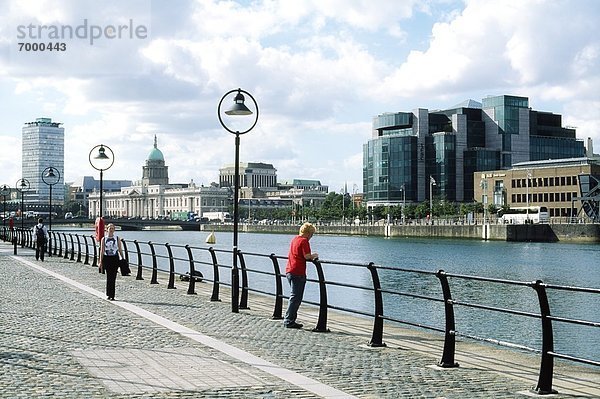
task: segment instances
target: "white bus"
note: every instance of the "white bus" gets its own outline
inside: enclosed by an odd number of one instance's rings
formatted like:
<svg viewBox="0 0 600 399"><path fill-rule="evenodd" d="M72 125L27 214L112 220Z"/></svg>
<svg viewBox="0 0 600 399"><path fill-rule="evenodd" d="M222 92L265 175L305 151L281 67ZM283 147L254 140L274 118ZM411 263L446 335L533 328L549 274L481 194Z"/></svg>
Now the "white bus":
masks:
<svg viewBox="0 0 600 399"><path fill-rule="evenodd" d="M500 219L501 222L507 224L545 223L549 223L549 213L547 207L543 206L530 206L529 208L525 207L514 207L502 212Z"/></svg>

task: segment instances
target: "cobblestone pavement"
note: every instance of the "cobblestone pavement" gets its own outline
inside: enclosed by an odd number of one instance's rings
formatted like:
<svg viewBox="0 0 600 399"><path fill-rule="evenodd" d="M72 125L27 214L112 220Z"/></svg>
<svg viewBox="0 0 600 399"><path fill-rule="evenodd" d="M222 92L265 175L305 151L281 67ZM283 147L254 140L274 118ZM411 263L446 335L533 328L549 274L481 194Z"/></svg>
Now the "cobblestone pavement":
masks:
<svg viewBox="0 0 600 399"><path fill-rule="evenodd" d="M168 289L164 279L151 286L149 273L145 280L135 280L135 276L117 278L116 302L108 301L29 266L36 265L103 293L106 281L96 268L55 256L36 263L32 249L19 249L19 255L14 257L10 246L0 242L0 368L0 398L221 398L311 398L320 396L302 386L280 379L266 370L198 342L127 310L118 304L133 305L289 370L341 391L347 395L363 398L508 398L523 397L536 382L517 370L499 372L475 365L446 369L435 367L436 359L429 353L411 349L411 345L402 343L402 333L395 334L400 343L372 349L366 345L368 333L360 329L360 322L352 317L340 318L338 324L330 324L331 333L315 333L306 328L299 330L284 329L280 321L270 320L269 300L251 297L249 303L251 309L233 313L226 291L221 292L222 302L210 302L209 284L201 283L196 285L198 295L187 295L187 283L178 283L178 289ZM594 396L594 386L585 380L582 389L551 396L562 397ZM314 315L303 306L302 321L314 322Z"/></svg>

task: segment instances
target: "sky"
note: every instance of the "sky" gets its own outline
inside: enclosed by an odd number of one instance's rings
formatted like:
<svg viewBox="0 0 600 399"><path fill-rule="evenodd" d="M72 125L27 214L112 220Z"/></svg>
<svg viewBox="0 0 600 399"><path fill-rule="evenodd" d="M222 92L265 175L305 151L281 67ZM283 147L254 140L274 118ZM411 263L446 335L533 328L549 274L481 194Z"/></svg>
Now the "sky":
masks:
<svg viewBox="0 0 600 399"><path fill-rule="evenodd" d="M71 182L82 176L100 176L88 161L90 150L99 143L109 145L115 155L114 165L104 173L105 180L139 180L156 135L159 148L164 155L171 183L209 184L218 181L219 168L234 163L235 137L220 125L217 110L223 95L239 87L254 96L259 111L255 128L240 136L240 162L270 162L277 170L278 179L315 179L337 192L362 192L362 147L371 137L372 117L385 112L409 112L417 108L444 109L466 100L505 94L529 97L531 108L563 115L563 126L576 127L578 139L593 138L597 154L600 143L600 0L299 0L295 1L123 0L0 0L0 143L0 184L14 185L21 176L21 140L23 124L45 116L65 127L65 182ZM241 132L251 125L255 116L224 119L226 125ZM225 110L233 99L230 95L223 100ZM53 46L41 52L40 43Z"/></svg>

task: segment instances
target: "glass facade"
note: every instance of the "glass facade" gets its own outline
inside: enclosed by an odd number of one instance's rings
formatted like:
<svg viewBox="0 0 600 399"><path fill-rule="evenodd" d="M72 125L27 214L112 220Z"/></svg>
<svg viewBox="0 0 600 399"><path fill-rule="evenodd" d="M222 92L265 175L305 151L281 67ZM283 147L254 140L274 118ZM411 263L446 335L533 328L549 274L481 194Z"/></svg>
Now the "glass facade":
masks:
<svg viewBox="0 0 600 399"><path fill-rule="evenodd" d="M532 136L530 142L530 160L534 161L539 160L569 158L576 158L585 156L585 149L582 141L562 138Z"/></svg>
<svg viewBox="0 0 600 399"><path fill-rule="evenodd" d="M457 197L456 194L456 182L457 178L456 163L456 136L452 134L437 133L427 140L429 144L427 146L429 154L428 159L436 161L430 162L426 165L426 176L433 176L436 181L436 191L444 200L455 201Z"/></svg>
<svg viewBox="0 0 600 399"><path fill-rule="evenodd" d="M585 153L583 142L575 138L575 129L561 127L561 115L530 110L528 97L504 96L484 98L481 104L469 100L469 107L458 105L449 109L432 112L420 109L412 113L386 113L373 118L373 137L363 147L363 189L367 203L399 203L402 199L402 184L406 185L406 201L417 202L429 198L429 175L436 180L435 198L442 198L451 201L461 200L469 202L474 200L474 181L476 172L511 168L513 162L527 157L529 161L582 157ZM529 124L522 120L526 115L529 120Z"/></svg>
<svg viewBox="0 0 600 399"><path fill-rule="evenodd" d="M403 136L391 137L387 136L375 140L371 140L363 146L363 181L364 191L368 201L378 201L383 202L390 201L400 203L403 199L403 184L406 190L405 197L407 201L416 200L417 152L417 139L413 136L409 137Z"/></svg>
<svg viewBox="0 0 600 399"><path fill-rule="evenodd" d="M60 172L60 180L52 188L52 205L59 205L64 203L64 128L60 127L60 123L52 122L50 118L37 118L35 122L26 123L22 130L22 177L30 181L30 188L25 197L28 204L43 208L49 206L49 186L42 181L42 172L48 167L52 167Z"/></svg>

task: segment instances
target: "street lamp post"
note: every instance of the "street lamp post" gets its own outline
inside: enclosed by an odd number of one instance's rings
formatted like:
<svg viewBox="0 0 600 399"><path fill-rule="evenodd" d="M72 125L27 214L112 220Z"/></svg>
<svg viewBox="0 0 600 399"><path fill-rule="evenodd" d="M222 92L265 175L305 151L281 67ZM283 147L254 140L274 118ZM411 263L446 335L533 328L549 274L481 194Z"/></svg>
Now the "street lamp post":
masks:
<svg viewBox="0 0 600 399"><path fill-rule="evenodd" d="M436 185L437 185L435 179L430 174L430 219L433 224L432 202L433 194L433 186Z"/></svg>
<svg viewBox="0 0 600 399"><path fill-rule="evenodd" d="M529 224L529 182L532 176L532 172L531 169L527 169L527 173L526 192L526 223Z"/></svg>
<svg viewBox="0 0 600 399"><path fill-rule="evenodd" d="M89 162L93 168L100 171L100 180L99 203L99 212L98 216L102 218L103 216L103 171L109 169L113 165L114 161L114 154L112 150L107 145L100 144L92 148L89 154Z"/></svg>
<svg viewBox="0 0 600 399"><path fill-rule="evenodd" d="M42 180L45 184L49 186L49 228L48 232L52 231L52 190L53 186L59 182L60 178L60 172L54 167L51 166L44 169L42 173ZM48 234L49 237L48 242L48 256L51 256L52 250L52 245L51 236L52 235Z"/></svg>
<svg viewBox="0 0 600 399"><path fill-rule="evenodd" d="M235 135L234 183L234 196L233 235L233 253L231 277L231 284L232 312L239 313L239 281L238 258L238 236L239 214L239 188L240 184L239 179L239 157L240 135L248 133L254 128L258 121L259 112L257 102L251 94L244 90L238 89L231 90L224 94L219 103L217 110L219 121L223 128L229 132ZM225 123L222 116L221 107L224 99L234 93L236 94L233 100L234 104L230 109L223 112L229 116L246 116L254 114L244 103L245 99L244 94L248 96L254 104L255 112L254 121L247 130L238 130L228 127Z"/></svg>
<svg viewBox="0 0 600 399"><path fill-rule="evenodd" d="M30 182L24 178L20 178L16 183L16 188L21 194L21 235L22 239L21 241L21 245L23 248L25 244L24 227L24 220L25 216L24 207L24 193L29 190L30 186Z"/></svg>
<svg viewBox="0 0 600 399"><path fill-rule="evenodd" d="M405 209L406 203L405 188L405 184L403 183L401 187L401 189L403 193L402 213L402 223L404 226L405 222Z"/></svg>
<svg viewBox="0 0 600 399"><path fill-rule="evenodd" d="M0 187L0 195L2 195L3 199L3 228L5 234L6 232L5 228L6 226L6 197L10 195L10 187L5 184Z"/></svg>

